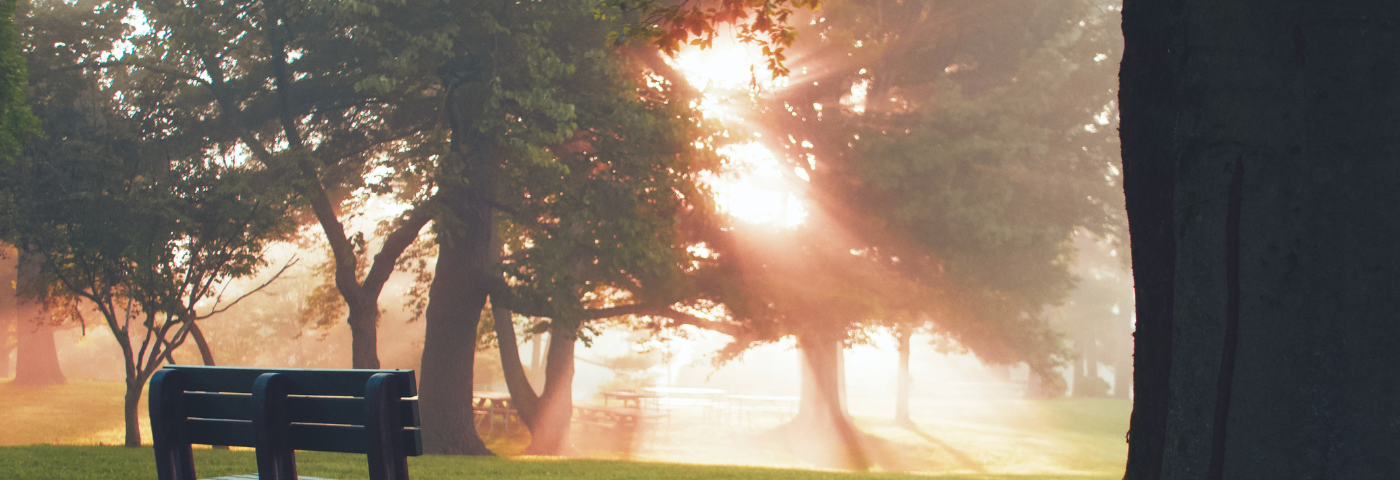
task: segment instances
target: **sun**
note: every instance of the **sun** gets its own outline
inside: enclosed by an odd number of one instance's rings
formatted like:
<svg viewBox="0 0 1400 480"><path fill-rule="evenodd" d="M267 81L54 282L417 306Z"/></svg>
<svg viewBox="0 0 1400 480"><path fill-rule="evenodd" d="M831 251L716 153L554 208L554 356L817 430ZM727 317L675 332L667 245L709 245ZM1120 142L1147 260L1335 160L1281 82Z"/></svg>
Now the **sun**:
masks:
<svg viewBox="0 0 1400 480"><path fill-rule="evenodd" d="M701 178L714 192L719 210L747 223L791 228L803 224L808 216L808 210L800 193L803 189L795 183L806 180L805 171L798 169L796 176L784 173L787 167L762 140L750 120L756 116L756 100L760 92L770 92L787 87L787 78L773 79L766 69L766 61L758 47L727 37L707 49L691 46L683 48L670 62L702 96L697 106L707 118L718 120L727 128L760 139L721 147L717 152L726 159L720 172L706 172Z"/></svg>

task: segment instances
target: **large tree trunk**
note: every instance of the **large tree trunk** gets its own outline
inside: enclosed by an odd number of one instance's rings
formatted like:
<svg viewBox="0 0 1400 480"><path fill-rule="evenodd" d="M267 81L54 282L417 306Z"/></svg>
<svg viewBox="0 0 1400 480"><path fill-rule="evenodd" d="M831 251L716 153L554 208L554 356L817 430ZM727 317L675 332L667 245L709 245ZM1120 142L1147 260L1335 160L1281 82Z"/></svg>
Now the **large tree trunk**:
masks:
<svg viewBox="0 0 1400 480"><path fill-rule="evenodd" d="M1172 357L1173 306L1175 261L1175 240L1173 224L1174 154L1168 149L1174 142L1177 107L1173 86L1178 79L1178 60L1183 49L1176 12L1180 12L1184 0L1125 0L1123 10L1124 51L1120 75L1120 131L1126 208L1128 213L1137 318L1134 352L1133 380L1135 395L1128 439L1129 447L1125 480L1159 480L1161 475L1169 392L1168 387Z"/></svg>
<svg viewBox="0 0 1400 480"><path fill-rule="evenodd" d="M17 309L18 313L16 329L17 345L14 385L58 385L66 383L66 379L61 370L57 355L53 334L54 330L48 312L36 301L19 295ZM39 268L38 259L31 255L25 254L20 257L16 284L23 286L33 281L38 274Z"/></svg>
<svg viewBox="0 0 1400 480"><path fill-rule="evenodd" d="M511 396L511 403L521 420L531 432L535 432L535 424L538 414L539 398L531 385L522 363L510 311L504 308L493 308L493 320L506 384Z"/></svg>
<svg viewBox="0 0 1400 480"><path fill-rule="evenodd" d="M840 373L842 350L840 341L812 335L798 337L805 365L801 398L798 413L791 425L797 435L804 436L832 447L828 457L834 467L857 470L868 470L871 465L860 440L860 434L853 425L844 405ZM813 444L816 449L822 446Z"/></svg>
<svg viewBox="0 0 1400 480"><path fill-rule="evenodd" d="M897 328L896 333L898 344L898 364L896 384L896 399L894 420L898 424L904 426L913 426L909 409L910 393L912 381L909 370L909 364L911 349L911 337L913 333L912 325L900 324Z"/></svg>
<svg viewBox="0 0 1400 480"><path fill-rule="evenodd" d="M439 256L429 293L430 299L425 315L425 339L421 365L420 400L425 450L429 454L490 455L474 427L474 413L472 405L474 356L480 315L486 302L488 290L481 277L480 246L469 235L476 236L481 232L468 230L453 236L439 236Z"/></svg>
<svg viewBox="0 0 1400 480"><path fill-rule="evenodd" d="M1394 345L1400 329L1394 313L1400 310L1400 216L1400 162L1394 157L1400 149L1400 38L1394 31L1400 16L1392 1L1313 2L1298 0L1236 2L1128 0L1124 10L1125 51L1121 96L1125 180L1138 296L1136 392L1126 479L1392 478L1400 468L1400 428L1393 419L1400 417L1400 352Z"/></svg>
<svg viewBox="0 0 1400 480"><path fill-rule="evenodd" d="M538 415L532 434L531 444L526 448L526 453L538 455L562 455L569 451L568 439L572 416L572 384L575 367L574 353L577 336L573 331L552 327L549 337L550 340L545 368L546 378L543 394L540 399ZM554 326L564 323L555 319Z"/></svg>

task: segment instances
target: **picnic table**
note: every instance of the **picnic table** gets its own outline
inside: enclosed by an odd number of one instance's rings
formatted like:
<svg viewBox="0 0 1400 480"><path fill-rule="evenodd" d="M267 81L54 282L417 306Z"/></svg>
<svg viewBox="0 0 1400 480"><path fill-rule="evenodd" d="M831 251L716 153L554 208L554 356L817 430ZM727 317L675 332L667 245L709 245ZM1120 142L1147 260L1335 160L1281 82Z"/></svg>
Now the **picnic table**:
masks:
<svg viewBox="0 0 1400 480"><path fill-rule="evenodd" d="M795 414L800 401L800 397L790 396L750 395L727 395L726 421L737 415L740 422L743 426L753 427L753 418L757 415L780 417L787 417Z"/></svg>
<svg viewBox="0 0 1400 480"><path fill-rule="evenodd" d="M613 400L617 400L624 407L640 408L647 404L652 404L646 400L653 400L659 397L653 394L630 391L609 391L600 393L603 399L604 406L610 405Z"/></svg>
<svg viewBox="0 0 1400 480"><path fill-rule="evenodd" d="M476 421L475 425L480 430L485 422L488 433L494 433L497 424L503 424L507 432L518 418L518 413L511 405L511 395L506 392L474 392L472 403Z"/></svg>
<svg viewBox="0 0 1400 480"><path fill-rule="evenodd" d="M637 408L617 407L594 405L575 405L574 409L576 414L575 419L588 427L600 427L620 431L633 431L640 427L654 425L659 419L667 417L663 414Z"/></svg>

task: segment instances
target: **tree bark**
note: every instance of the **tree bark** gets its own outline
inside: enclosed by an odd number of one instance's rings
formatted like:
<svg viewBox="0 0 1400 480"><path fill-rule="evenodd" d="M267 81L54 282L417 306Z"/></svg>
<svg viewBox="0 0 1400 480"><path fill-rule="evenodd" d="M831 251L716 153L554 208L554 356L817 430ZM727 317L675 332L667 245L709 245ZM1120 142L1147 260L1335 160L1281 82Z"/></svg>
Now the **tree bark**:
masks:
<svg viewBox="0 0 1400 480"><path fill-rule="evenodd" d="M352 367L358 369L377 369L381 366L377 354L377 325L379 318L379 311L377 299L365 299L362 293L356 296L358 301L351 304L347 298L347 322L351 329L352 357Z"/></svg>
<svg viewBox="0 0 1400 480"><path fill-rule="evenodd" d="M913 426L910 414L909 407L912 378L909 371L909 364L911 349L911 338L913 331L912 326L905 324L900 324L897 328L896 333L898 344L898 366L896 384L896 394L895 415L894 419L897 424L904 426Z"/></svg>
<svg viewBox="0 0 1400 480"><path fill-rule="evenodd" d="M522 422L533 434L538 416L539 398L531 385L522 363L510 311L504 308L494 307L493 312L494 325L505 379L511 398L511 402Z"/></svg>
<svg viewBox="0 0 1400 480"><path fill-rule="evenodd" d="M1400 38L1393 32L1400 18L1392 3L1375 1L1309 2L1298 0L1235 2L1128 0L1124 8L1125 51L1121 94L1123 157L1138 303L1136 385L1127 477L1133 479L1391 478L1400 468L1400 428L1393 419L1400 417L1400 352L1392 343L1400 333L1394 314L1400 307L1400 252L1393 247L1400 238L1400 191L1394 187L1400 168L1393 152L1400 151Z"/></svg>
<svg viewBox="0 0 1400 480"><path fill-rule="evenodd" d="M542 455L562 455L569 451L568 439L572 415L572 385L575 369L574 353L577 336L574 332L551 327L545 370L546 376L544 391L540 399L539 412L535 427L532 431L532 440L525 452L529 454ZM562 324L556 320L555 325Z"/></svg>
<svg viewBox="0 0 1400 480"><path fill-rule="evenodd" d="M134 379L128 379L126 383L123 408L124 420L124 446L128 448L137 448L141 446L141 436L139 418L139 406L144 380L138 382Z"/></svg>
<svg viewBox="0 0 1400 480"><path fill-rule="evenodd" d="M66 379L61 370L57 355L51 322L47 311L36 301L21 295L17 297L16 354L15 376L13 383L17 385L60 385L66 383ZM27 285L35 279L39 271L39 260L31 254L21 254L17 274L17 285Z"/></svg>
<svg viewBox="0 0 1400 480"><path fill-rule="evenodd" d="M214 366L216 365L212 350L197 324L191 324L189 334L194 340L201 357L202 365L209 366Z"/></svg>
<svg viewBox="0 0 1400 480"><path fill-rule="evenodd" d="M1172 86L1177 80L1181 46L1179 16L1184 0L1124 0L1123 12L1124 50L1120 74L1120 131L1126 208L1128 213L1137 318L1133 363L1134 403L1130 419L1129 444L1125 480L1159 480L1161 475L1167 413L1168 382L1172 358L1173 305L1175 265L1175 240L1173 222L1174 156L1168 149L1174 142L1175 119L1179 116Z"/></svg>
<svg viewBox="0 0 1400 480"><path fill-rule="evenodd" d="M439 256L429 294L429 302L425 315L425 338L421 364L420 399L425 452L432 454L467 455L491 455L475 430L472 402L474 362L477 330L490 287L483 260L489 258L490 236L493 232L489 207L481 205L463 191L457 194L453 205L460 226L438 234Z"/></svg>

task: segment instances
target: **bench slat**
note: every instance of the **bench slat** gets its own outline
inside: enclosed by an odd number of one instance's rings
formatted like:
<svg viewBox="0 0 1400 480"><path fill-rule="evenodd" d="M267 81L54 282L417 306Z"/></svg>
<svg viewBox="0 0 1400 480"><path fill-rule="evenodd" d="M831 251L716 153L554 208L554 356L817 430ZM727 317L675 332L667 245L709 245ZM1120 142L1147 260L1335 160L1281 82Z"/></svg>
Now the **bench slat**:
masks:
<svg viewBox="0 0 1400 480"><path fill-rule="evenodd" d="M366 419L366 407L364 398L332 397L314 397L288 396L287 403L290 421L296 423L309 423L355 425L363 425ZM403 426L408 427L419 427L418 400L399 400L399 409Z"/></svg>
<svg viewBox="0 0 1400 480"><path fill-rule="evenodd" d="M292 449L361 454L368 453L367 440L364 427L360 426L309 424L299 424L295 423L290 425L290 441ZM421 430L415 428L403 430L405 453L409 456L418 456L422 454Z"/></svg>
<svg viewBox="0 0 1400 480"><path fill-rule="evenodd" d="M366 384L370 377L379 373L389 373L397 376L407 392L400 392L402 397L417 397L415 376L413 370L360 370L352 369L332 370L318 369L314 370L300 369L255 369L236 367L199 366L189 365L170 365L165 367L181 371L184 391L251 393L255 379L263 373L277 373L286 375L292 386L289 395L313 395L355 397L364 395Z"/></svg>
<svg viewBox="0 0 1400 480"><path fill-rule="evenodd" d="M251 421L198 419L190 419L185 421L185 429L186 439L192 444L217 445L249 447L254 447L254 431Z"/></svg>
<svg viewBox="0 0 1400 480"><path fill-rule="evenodd" d="M362 425L365 420L365 403L363 398L288 396L287 401L289 421L296 423L308 423ZM185 416L193 418L251 420L253 409L251 394L230 393L187 392L183 394ZM416 398L399 401L402 422L405 427L419 427L419 418Z"/></svg>
<svg viewBox="0 0 1400 480"><path fill-rule="evenodd" d="M296 450L305 450L363 454L367 454L367 441L364 427L360 426L309 424L290 424L291 447ZM233 420L188 419L185 424L187 439L193 444L255 447L252 422ZM421 430L415 428L407 429L403 430L404 448L407 456L422 456Z"/></svg>
<svg viewBox="0 0 1400 480"><path fill-rule="evenodd" d="M184 410L183 414L188 418L223 419L251 421L253 408L251 394L226 393L185 392L181 396Z"/></svg>

